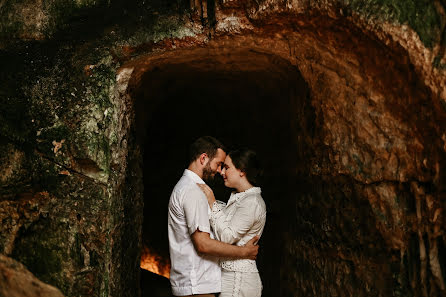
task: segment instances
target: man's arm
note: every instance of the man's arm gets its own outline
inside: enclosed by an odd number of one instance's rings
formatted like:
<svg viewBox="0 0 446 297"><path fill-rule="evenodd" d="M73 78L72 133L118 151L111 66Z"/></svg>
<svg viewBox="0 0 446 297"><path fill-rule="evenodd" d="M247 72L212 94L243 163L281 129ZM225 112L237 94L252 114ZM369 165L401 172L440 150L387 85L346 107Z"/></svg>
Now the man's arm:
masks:
<svg viewBox="0 0 446 297"><path fill-rule="evenodd" d="M197 229L191 236L192 241L197 252L213 256L233 258L256 259L258 252L259 245L253 245L259 240L257 235L248 242L247 242L245 246L237 246L218 241L210 238L210 234L206 232L202 232Z"/></svg>

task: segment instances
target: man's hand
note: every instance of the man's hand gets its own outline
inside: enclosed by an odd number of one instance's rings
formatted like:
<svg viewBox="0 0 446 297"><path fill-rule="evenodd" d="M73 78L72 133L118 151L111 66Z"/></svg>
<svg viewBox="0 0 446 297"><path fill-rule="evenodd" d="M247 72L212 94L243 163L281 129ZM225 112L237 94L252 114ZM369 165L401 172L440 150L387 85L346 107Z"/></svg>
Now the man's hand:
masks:
<svg viewBox="0 0 446 297"><path fill-rule="evenodd" d="M255 260L257 256L259 247L257 244L259 237L260 236L256 235L249 241L248 241L244 247L245 248L246 256L247 257L243 257L247 259Z"/></svg>

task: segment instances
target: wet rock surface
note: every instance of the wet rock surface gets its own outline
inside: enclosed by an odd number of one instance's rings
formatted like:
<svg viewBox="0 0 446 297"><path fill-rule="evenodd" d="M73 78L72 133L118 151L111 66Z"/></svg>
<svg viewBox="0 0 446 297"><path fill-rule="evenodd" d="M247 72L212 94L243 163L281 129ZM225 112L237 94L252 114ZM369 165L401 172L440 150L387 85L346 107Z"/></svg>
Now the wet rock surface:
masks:
<svg viewBox="0 0 446 297"><path fill-rule="evenodd" d="M446 112L445 1L264 1L214 1L125 3L118 1L80 1L68 8L65 2L1 1L0 84L0 252L24 263L38 278L59 288L66 296L137 296L139 289L139 255L142 248L143 202L153 209L143 228L158 228L157 214L165 212L163 202L151 203L151 199L168 195L160 188L143 192L143 184L156 186L158 179L147 179L153 169L148 163L147 153L165 152L172 144L161 126L150 120L171 121L170 126L214 134L236 145L243 142L265 152L268 171L264 192L270 212L259 259L265 296L302 296L443 296L446 289L445 206L446 186ZM200 119L186 128L188 102L199 103L210 116L205 129L200 129ZM225 102L225 95L245 103L228 110L206 97ZM159 163L161 178L176 170L177 162ZM252 129L237 119L245 116L255 123L258 113L265 121ZM245 99L258 92L269 96L278 103L271 105L265 100ZM189 143L196 135L184 135L177 139ZM165 239L159 231L143 231L147 234ZM179 111L171 118L169 106ZM141 142L141 133L150 135ZM268 134L271 141L260 142ZM231 82L231 76L244 83Z"/></svg>
<svg viewBox="0 0 446 297"><path fill-rule="evenodd" d="M0 296L21 297L35 297L39 296L58 297L63 297L64 295L56 288L40 281L20 263L10 258L0 254Z"/></svg>

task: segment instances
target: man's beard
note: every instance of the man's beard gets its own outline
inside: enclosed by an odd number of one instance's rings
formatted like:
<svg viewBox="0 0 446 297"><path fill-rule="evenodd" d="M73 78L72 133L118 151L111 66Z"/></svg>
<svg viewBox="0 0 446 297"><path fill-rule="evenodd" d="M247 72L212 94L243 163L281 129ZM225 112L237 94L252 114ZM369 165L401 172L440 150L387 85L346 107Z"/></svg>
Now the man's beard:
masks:
<svg viewBox="0 0 446 297"><path fill-rule="evenodd" d="M208 162L206 166L203 170L203 180L207 183L212 182L214 179L216 172L212 171L212 170L210 166L210 162Z"/></svg>

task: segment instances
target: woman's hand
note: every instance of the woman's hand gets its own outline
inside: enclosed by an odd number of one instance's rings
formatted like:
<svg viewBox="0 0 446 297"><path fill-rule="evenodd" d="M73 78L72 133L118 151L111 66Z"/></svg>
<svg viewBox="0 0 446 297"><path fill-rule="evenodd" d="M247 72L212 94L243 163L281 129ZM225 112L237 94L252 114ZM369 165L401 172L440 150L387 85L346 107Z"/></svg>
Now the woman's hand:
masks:
<svg viewBox="0 0 446 297"><path fill-rule="evenodd" d="M212 190L208 185L204 184L198 184L197 182L197 184L204 193L206 195L210 208L212 209L213 204L216 200L214 194Z"/></svg>

